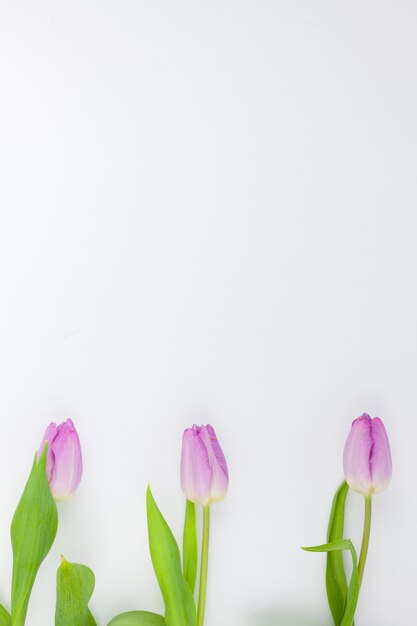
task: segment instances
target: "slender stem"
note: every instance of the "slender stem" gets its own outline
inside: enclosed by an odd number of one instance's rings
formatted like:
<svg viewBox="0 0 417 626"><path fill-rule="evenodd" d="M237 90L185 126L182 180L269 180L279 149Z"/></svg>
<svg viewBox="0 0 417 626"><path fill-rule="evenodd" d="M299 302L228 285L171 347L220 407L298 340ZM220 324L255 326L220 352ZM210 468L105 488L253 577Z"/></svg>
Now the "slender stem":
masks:
<svg viewBox="0 0 417 626"><path fill-rule="evenodd" d="M365 510L364 525L362 542L359 561L358 567L359 583L361 587L367 555L369 544L371 524L372 510L372 496L365 496Z"/></svg>
<svg viewBox="0 0 417 626"><path fill-rule="evenodd" d="M199 592L197 617L197 626L203 626L205 609L207 581L208 559L209 546L210 524L210 505L205 505L203 511L203 530L202 549Z"/></svg>

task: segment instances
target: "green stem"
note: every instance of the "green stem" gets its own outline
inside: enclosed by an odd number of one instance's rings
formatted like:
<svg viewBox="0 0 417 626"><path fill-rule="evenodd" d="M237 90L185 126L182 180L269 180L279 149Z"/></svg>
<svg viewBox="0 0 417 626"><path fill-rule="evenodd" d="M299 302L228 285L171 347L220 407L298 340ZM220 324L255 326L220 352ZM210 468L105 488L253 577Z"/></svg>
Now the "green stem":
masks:
<svg viewBox="0 0 417 626"><path fill-rule="evenodd" d="M365 510L364 525L362 542L359 561L358 568L359 584L359 588L362 582L364 571L367 555L369 545L371 524L372 510L372 496L365 496Z"/></svg>
<svg viewBox="0 0 417 626"><path fill-rule="evenodd" d="M210 505L205 505L203 511L203 530L202 549L199 592L197 617L197 626L203 626L205 610L207 581L208 559L209 546L210 524Z"/></svg>

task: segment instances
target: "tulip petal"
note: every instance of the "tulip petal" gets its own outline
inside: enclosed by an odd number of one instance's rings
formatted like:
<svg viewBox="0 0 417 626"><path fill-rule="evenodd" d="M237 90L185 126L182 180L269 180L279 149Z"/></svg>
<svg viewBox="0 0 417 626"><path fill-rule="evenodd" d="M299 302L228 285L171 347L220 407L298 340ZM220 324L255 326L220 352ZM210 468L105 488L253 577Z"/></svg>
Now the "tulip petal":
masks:
<svg viewBox="0 0 417 626"><path fill-rule="evenodd" d="M373 418L372 423L371 430L373 442L370 459L370 465L372 477L372 481L375 493L383 491L388 485L390 481L392 473L392 464L389 440L383 422L378 418Z"/></svg>
<svg viewBox="0 0 417 626"><path fill-rule="evenodd" d="M82 474L82 459L80 443L77 432L71 420L69 419L59 425L56 437L53 443L53 448L55 460L52 477L50 484L51 491L56 501L66 500L76 489L80 482Z"/></svg>
<svg viewBox="0 0 417 626"><path fill-rule="evenodd" d="M214 430L211 425L207 425L204 430L204 440L208 450L209 461L212 469L212 477L210 495L210 502L217 502L223 499L227 493L229 480L226 460L217 438Z"/></svg>
<svg viewBox="0 0 417 626"><path fill-rule="evenodd" d="M371 470L369 461L373 444L371 425L372 420L368 414L364 414L353 422L352 427L346 442L344 450L344 457L343 461L346 480L352 489L364 495L371 495L373 488Z"/></svg>
<svg viewBox="0 0 417 626"><path fill-rule="evenodd" d="M228 478L228 470L226 460L223 452L219 443L215 432L212 426L208 424L206 427L206 430L209 437L211 446L210 446L212 451L214 455L215 460L227 478Z"/></svg>
<svg viewBox="0 0 417 626"><path fill-rule="evenodd" d="M51 481L54 464L55 461L53 449L53 443L57 435L58 429L55 423L53 422L48 425L43 438L37 454L37 462L39 462L43 452L46 442L48 442L48 446L46 464L46 474L48 482Z"/></svg>
<svg viewBox="0 0 417 626"><path fill-rule="evenodd" d="M209 501L212 473L210 466L208 452L200 435L200 428L195 426L191 429L186 429L183 435L183 439L181 465L181 487L186 498L193 502L205 505Z"/></svg>

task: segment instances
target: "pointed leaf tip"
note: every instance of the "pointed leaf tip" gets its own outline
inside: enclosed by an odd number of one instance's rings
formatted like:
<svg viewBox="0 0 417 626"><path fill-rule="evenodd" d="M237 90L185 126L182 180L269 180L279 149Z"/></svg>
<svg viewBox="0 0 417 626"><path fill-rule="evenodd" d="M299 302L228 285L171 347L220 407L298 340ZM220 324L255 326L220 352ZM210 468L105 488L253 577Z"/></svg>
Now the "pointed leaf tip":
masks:
<svg viewBox="0 0 417 626"><path fill-rule="evenodd" d="M180 555L177 543L167 523L157 505L148 487L147 498L147 509L149 544L151 556L155 572L163 597L166 611L165 616L166 623L170 626L196 626L196 610L193 595L189 585L182 572Z"/></svg>

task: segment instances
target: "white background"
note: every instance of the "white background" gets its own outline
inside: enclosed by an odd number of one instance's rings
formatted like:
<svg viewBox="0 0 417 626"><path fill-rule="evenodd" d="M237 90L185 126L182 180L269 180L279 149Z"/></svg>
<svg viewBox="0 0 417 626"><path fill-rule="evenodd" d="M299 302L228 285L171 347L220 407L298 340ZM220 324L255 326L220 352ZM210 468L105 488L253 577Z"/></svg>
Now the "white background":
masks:
<svg viewBox="0 0 417 626"><path fill-rule="evenodd" d="M61 551L70 560L89 564L97 575L92 607L101 626L117 613L129 609L163 610L147 547L145 492L148 483L178 538L182 535L183 498L178 485L182 429L194 422L213 423L229 463L231 480L228 498L214 508L206 626L330 626L324 586L324 556L303 553L298 546L323 542L332 495L342 477L341 454L351 421L365 410L384 419L393 445L394 475L389 491L375 497L372 541L357 617L358 626L409 626L415 613L417 429L416 155L417 133L417 7L414 1L396 0L212 0L208 1L142 0L1 1L0 6L0 413L1 417L0 600L9 606L11 558L8 527L46 423L72 416L82 439L85 467L83 481L73 500L61 506L58 538L36 582L28 616L29 626L53 625L56 568ZM347 532L358 544L361 524L361 497L351 494Z"/></svg>

